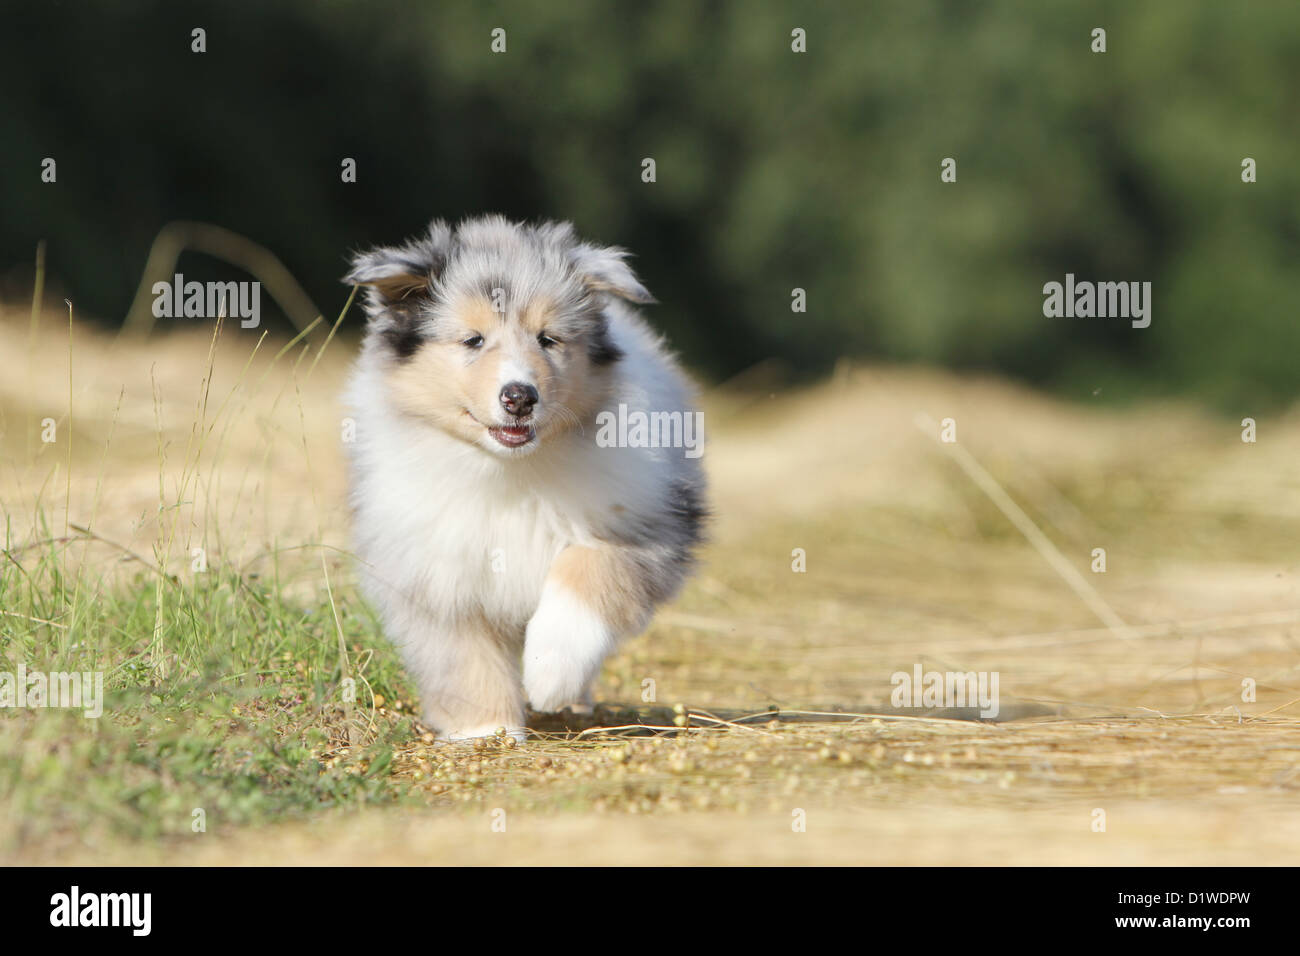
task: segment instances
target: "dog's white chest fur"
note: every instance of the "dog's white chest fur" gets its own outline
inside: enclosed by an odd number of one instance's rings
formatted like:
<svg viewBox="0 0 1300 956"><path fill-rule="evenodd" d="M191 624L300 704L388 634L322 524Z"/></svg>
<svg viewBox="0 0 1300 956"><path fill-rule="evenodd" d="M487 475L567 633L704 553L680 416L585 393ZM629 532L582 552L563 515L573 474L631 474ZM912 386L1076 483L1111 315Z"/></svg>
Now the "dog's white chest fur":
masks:
<svg viewBox="0 0 1300 956"><path fill-rule="evenodd" d="M552 486L549 469L529 468L526 476L508 473L501 464L449 437L421 433L378 412L373 443L362 443L357 450L353 497L357 551L366 557L370 591L378 593L389 587L401 588L410 600L423 602L431 619L445 617L450 622L466 614L479 613L521 630L537 606L548 569L564 546L591 540L590 519L602 509L600 487L575 496L584 480L580 471L570 476L570 487Z"/></svg>

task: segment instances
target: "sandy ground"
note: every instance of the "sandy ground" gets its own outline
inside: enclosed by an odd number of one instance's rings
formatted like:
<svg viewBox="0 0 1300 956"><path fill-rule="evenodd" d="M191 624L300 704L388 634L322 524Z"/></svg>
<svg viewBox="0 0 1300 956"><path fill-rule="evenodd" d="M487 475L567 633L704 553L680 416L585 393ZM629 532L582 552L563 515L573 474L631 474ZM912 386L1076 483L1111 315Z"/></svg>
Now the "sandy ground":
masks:
<svg viewBox="0 0 1300 956"><path fill-rule="evenodd" d="M763 371L707 394L707 456L718 519L702 571L681 599L608 664L598 694L604 700L631 702L646 675L657 681L659 700L739 713L768 708L890 713L891 675L913 669L998 672L1003 722L861 723L847 733L852 766L873 768L828 790L789 790L777 775L729 779L711 807L595 809L541 773L522 802L507 787L454 810L433 802L427 812L331 816L249 833L215 830L180 843L66 847L60 861L220 863L951 863L1286 864L1300 857L1300 458L1300 414L1260 415L1258 442L1242 443L1240 424L1178 405L1147 405L1125 410L1067 404L1006 383L924 370L845 365L830 382L793 392L765 383ZM46 315L32 337L24 308L0 315L0 502L16 542L32 534L36 504L111 541L99 559L124 548L178 562L195 542L253 571L270 550L315 542L346 548L338 393L353 344L345 336L318 363L266 342L250 363L255 334L235 328L220 341L203 405L210 336L202 330L123 342L79 326L73 332L70 425L67 316ZM1094 602L1035 549L932 434L944 418L954 418L958 444L994 478L1083 578ZM170 548L154 551L175 516L158 508L180 488L186 461L197 478ZM787 744L843 732L842 726L805 723L781 729ZM296 600L321 599L310 577L294 584ZM40 442L43 418L73 441ZM506 832L491 830L493 808L507 811ZM793 810L807 810L806 832L791 831ZM1106 549L1106 573L1093 573L1094 548ZM1095 810L1105 810L1106 831L1094 832ZM1097 603L1126 627L1106 626ZM791 569L798 549L807 571Z"/></svg>
<svg viewBox="0 0 1300 956"><path fill-rule="evenodd" d="M288 825L271 832L198 835L189 846L143 847L126 856L121 847L86 848L73 855L77 862L89 865L121 863L213 866L232 865L415 865L648 865L1020 866L1099 865L1128 866L1175 865L1290 866L1300 845L1300 821L1294 811L1276 807L1257 812L1230 806L1179 807L1146 802L1115 805L1106 833L1094 833L1073 808L1027 811L1011 808L893 807L810 815L805 832L793 832L789 815L704 812L683 816L508 816L504 832L493 829L494 819L487 811L475 819L449 819L435 815L363 816L325 826ZM1252 830L1266 827L1276 843L1263 848Z"/></svg>

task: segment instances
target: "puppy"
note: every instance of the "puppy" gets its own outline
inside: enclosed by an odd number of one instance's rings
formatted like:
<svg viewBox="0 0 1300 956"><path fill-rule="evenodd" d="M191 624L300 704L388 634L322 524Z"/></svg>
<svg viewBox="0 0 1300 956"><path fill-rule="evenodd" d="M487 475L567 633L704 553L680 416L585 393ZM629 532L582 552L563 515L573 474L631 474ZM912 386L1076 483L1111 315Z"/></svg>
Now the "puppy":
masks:
<svg viewBox="0 0 1300 956"><path fill-rule="evenodd" d="M491 735L499 728L523 740L526 702L536 711L590 710L592 684L608 654L647 625L655 607L675 595L690 570L706 513L700 453L610 423L647 415L663 422L699 421L691 387L663 344L630 305L654 301L626 263L625 251L582 243L568 223L520 224L493 216L464 221L454 228L435 220L425 234L403 245L358 254L345 282L365 286L366 332L345 399L355 422L355 440L348 445L355 549L365 589L420 689L424 722L449 740Z"/></svg>

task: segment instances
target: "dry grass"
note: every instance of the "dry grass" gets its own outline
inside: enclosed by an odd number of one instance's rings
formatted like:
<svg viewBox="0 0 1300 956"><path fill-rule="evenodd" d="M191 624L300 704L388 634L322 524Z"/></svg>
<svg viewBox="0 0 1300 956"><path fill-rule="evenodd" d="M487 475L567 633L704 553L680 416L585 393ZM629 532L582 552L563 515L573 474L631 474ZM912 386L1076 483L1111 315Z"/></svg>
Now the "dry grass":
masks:
<svg viewBox="0 0 1300 956"><path fill-rule="evenodd" d="M413 800L394 812L325 813L313 822L132 843L107 838L88 846L73 835L16 853L16 860L218 862L380 862L1287 863L1300 851L1300 557L1300 415L1259 416L1259 442L1243 444L1239 426L1184 407L1091 408L1065 404L1001 382L896 368L844 368L833 381L797 393L754 386L717 390L708 397L708 455L718 515L704 567L684 596L606 667L597 695L630 710L602 714L606 721L671 727L648 736L549 734L520 747L438 748L415 735L394 750L389 776ZM13 374L0 376L0 503L16 543L36 534L37 500L60 526L68 487L70 524L92 525L104 543L80 543L101 583L146 561L179 562L201 541L214 561L255 576L276 556L300 571L286 577L286 599L317 607L325 601L319 543L335 588L348 579L337 395L352 345L339 340L320 359L264 343L250 364L252 333L230 330L217 345L206 413L195 410L210 351L208 332L190 331L133 344L74 329L71 481L63 468L67 445L39 443L40 419L67 420L67 316L45 316L31 344L24 312L0 318L0 350ZM998 671L1004 722L793 717L792 710L890 715L890 676L919 662L928 670ZM913 420L956 418L958 438L1132 630L1123 638L1107 627ZM679 728L669 705L728 720L778 707L788 719L715 725L700 715ZM177 509L159 510L159 500L180 491L185 460L196 477ZM213 426L202 456L186 455L197 418ZM336 744L321 760L346 772L357 754ZM155 549L173 516L180 520L170 556ZM1091 550L1106 548L1108 572L1090 574ZM645 680L654 680L659 710L640 705ZM807 811L807 833L790 832L794 809ZM806 551L807 573L791 571L794 548ZM492 832L493 810L506 811L506 833ZM1095 809L1106 811L1106 833L1092 832ZM374 711L376 723L396 720L391 704ZM1242 700L1245 678L1255 681L1257 700ZM159 421L166 462L159 468Z"/></svg>

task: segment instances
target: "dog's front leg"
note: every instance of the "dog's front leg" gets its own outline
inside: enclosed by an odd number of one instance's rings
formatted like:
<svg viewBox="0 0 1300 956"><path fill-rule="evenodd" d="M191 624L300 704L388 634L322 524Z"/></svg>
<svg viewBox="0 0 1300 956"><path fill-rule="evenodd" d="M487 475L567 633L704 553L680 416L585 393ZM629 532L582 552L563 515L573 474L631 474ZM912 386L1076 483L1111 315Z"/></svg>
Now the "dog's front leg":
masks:
<svg viewBox="0 0 1300 956"><path fill-rule="evenodd" d="M527 625L524 652L524 687L530 706L538 712L553 712L569 707L577 711L590 708L590 688L607 656L615 649L619 640L643 628L652 609L632 552L612 546L594 548L570 545L559 554L549 571L538 607Z"/></svg>
<svg viewBox="0 0 1300 956"><path fill-rule="evenodd" d="M416 639L398 645L420 689L424 722L437 730L441 739L452 740L489 736L502 726L515 738L523 741L523 702L519 687L518 646L501 637L484 621L476 618L437 622L420 619L406 630L415 632Z"/></svg>

